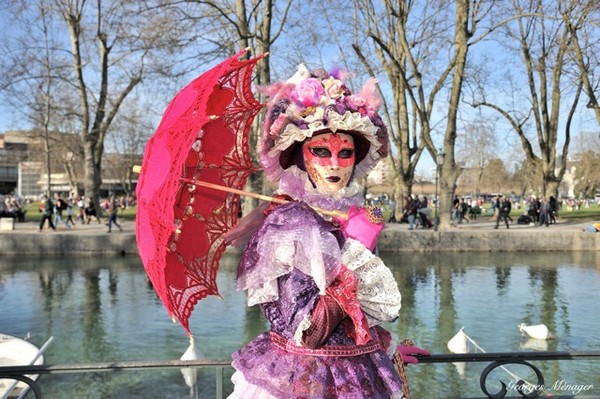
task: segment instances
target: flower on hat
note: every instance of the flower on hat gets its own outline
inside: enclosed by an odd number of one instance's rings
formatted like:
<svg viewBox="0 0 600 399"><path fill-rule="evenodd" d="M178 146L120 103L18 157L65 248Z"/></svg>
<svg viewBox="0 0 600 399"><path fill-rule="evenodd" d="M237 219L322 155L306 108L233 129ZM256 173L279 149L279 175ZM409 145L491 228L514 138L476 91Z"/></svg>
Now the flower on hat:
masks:
<svg viewBox="0 0 600 399"><path fill-rule="evenodd" d="M330 77L322 81L323 87L328 97L333 100L340 98L344 94L345 88L344 84L340 80Z"/></svg>
<svg viewBox="0 0 600 399"><path fill-rule="evenodd" d="M291 93L291 99L295 102L304 106L305 107L310 107L318 105L320 102L321 97L325 93L323 86L319 80L314 78L310 78L300 82Z"/></svg>

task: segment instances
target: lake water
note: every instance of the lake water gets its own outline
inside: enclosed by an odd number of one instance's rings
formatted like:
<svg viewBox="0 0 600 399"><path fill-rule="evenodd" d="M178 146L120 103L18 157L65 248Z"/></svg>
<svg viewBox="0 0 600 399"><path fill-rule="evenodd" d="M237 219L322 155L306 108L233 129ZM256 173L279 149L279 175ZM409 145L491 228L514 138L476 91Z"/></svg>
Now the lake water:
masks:
<svg viewBox="0 0 600 399"><path fill-rule="evenodd" d="M399 321L386 326L402 338L410 338L433 353L448 353L447 341L461 328L488 352L545 350L552 351L600 351L600 253L492 254L418 254L383 254L382 258L392 270L401 290L403 303ZM180 326L172 323L148 282L138 257L110 258L0 258L0 332L20 336L31 333L33 342L41 346L50 335L55 338L46 354L46 364L61 364L118 361L179 359L189 343ZM197 396L190 393L178 369L45 375L39 379L45 398L214 398L215 384L213 370L199 372L198 380L199 392ZM266 329L266 324L257 307L246 308L244 294L236 291L234 282L237 255L225 254L217 280L224 300L209 297L199 303L191 320L191 328L197 342L206 359L229 360L231 353ZM465 366L449 364L423 364L407 368L414 399L483 396L479 387L479 376L486 363L472 363ZM581 395L600 397L600 360L533 362L543 371L547 386L564 383L586 385ZM537 341L524 339L517 328L520 323L533 324L545 323L558 338L550 341ZM501 386L493 385L499 378L509 384L513 377L498 369L490 380L489 392L497 392ZM528 379L531 373L527 370L509 366L516 375ZM570 395L559 388L552 393ZM226 394L232 388L227 383Z"/></svg>

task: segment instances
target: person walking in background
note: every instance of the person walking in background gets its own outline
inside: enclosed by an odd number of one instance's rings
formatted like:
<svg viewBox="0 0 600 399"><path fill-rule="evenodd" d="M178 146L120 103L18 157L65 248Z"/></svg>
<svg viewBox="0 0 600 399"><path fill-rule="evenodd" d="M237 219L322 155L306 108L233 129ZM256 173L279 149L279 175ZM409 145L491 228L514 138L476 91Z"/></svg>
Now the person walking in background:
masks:
<svg viewBox="0 0 600 399"><path fill-rule="evenodd" d="M433 224L431 220L431 216L432 210L429 206L428 198L425 195L421 201L420 199L417 212L420 219L421 223L423 229L433 227Z"/></svg>
<svg viewBox="0 0 600 399"><path fill-rule="evenodd" d="M46 220L48 220L49 227L54 231L56 231L56 228L52 222L52 218L54 210L54 205L50 198L46 195L42 195L42 203L40 206L40 211L42 214L42 218L39 227L39 232L42 232L44 225Z"/></svg>
<svg viewBox="0 0 600 399"><path fill-rule="evenodd" d="M55 194L54 213L54 225L57 227L60 223L65 224L66 228L69 229L72 227L66 222L62 219L62 213L67 207L65 200L64 200L59 196L61 195L57 193Z"/></svg>
<svg viewBox="0 0 600 399"><path fill-rule="evenodd" d="M511 204L510 200L506 197L503 201L499 196L497 203L498 203L498 216L497 216L495 229L498 229L501 220L504 220L507 229L509 228L508 217L510 213L512 205Z"/></svg>
<svg viewBox="0 0 600 399"><path fill-rule="evenodd" d="M108 227L108 231L106 232L110 233L112 229L112 225L113 223L118 227L120 232L122 232L122 228L120 224L118 223L117 219L118 215L117 213L119 208L115 200L114 195L111 195L107 202L107 206L109 214L108 223L106 224Z"/></svg>
<svg viewBox="0 0 600 399"><path fill-rule="evenodd" d="M528 213L531 218L533 223L536 224L539 222L540 210L541 205L540 202L534 194L530 198L529 208L528 209Z"/></svg>
<svg viewBox="0 0 600 399"><path fill-rule="evenodd" d="M463 198L461 198L459 204L458 210L459 216L459 224L462 224L462 220L467 220L465 221L470 222L466 215L469 209L469 205L467 201Z"/></svg>
<svg viewBox="0 0 600 399"><path fill-rule="evenodd" d="M511 216L510 217L510 213L512 209L512 203L509 197L505 197L503 202L506 202L507 204L506 206L508 210L508 212L506 215L506 217L510 223L513 223L513 220Z"/></svg>
<svg viewBox="0 0 600 399"><path fill-rule="evenodd" d="M457 195L454 199L453 202L453 206L451 212L451 223L454 227L454 221L459 220L460 216L459 208L460 202L460 201ZM461 221L457 222L460 223L460 222Z"/></svg>
<svg viewBox="0 0 600 399"><path fill-rule="evenodd" d="M471 220L476 220L477 218L477 213L479 213L480 209L478 200L476 198L472 198L469 209L469 216Z"/></svg>
<svg viewBox="0 0 600 399"><path fill-rule="evenodd" d="M66 223L68 227L70 222L71 223L73 228L75 228L76 225L74 220L73 219L73 204L71 200L70 199L66 206L66 212L67 218L65 223Z"/></svg>
<svg viewBox="0 0 600 399"><path fill-rule="evenodd" d="M556 198L554 196L550 196L549 203L549 222L552 224L556 224L556 219L558 210L558 206Z"/></svg>
<svg viewBox="0 0 600 399"><path fill-rule="evenodd" d="M492 209L494 218L498 218L501 206L501 195L497 195L495 199L492 202Z"/></svg>
<svg viewBox="0 0 600 399"><path fill-rule="evenodd" d="M393 195L389 201L390 216L388 220L388 223L396 223L396 221L397 221L395 216L396 208L396 201Z"/></svg>
<svg viewBox="0 0 600 399"><path fill-rule="evenodd" d="M406 198L405 204L404 211L406 214L408 219L409 225L409 230L413 230L415 226L416 218L417 211L415 201L411 194Z"/></svg>
<svg viewBox="0 0 600 399"><path fill-rule="evenodd" d="M91 220L92 217L95 217L99 225L101 221L96 211L94 204L92 200L88 198L87 200L86 198L86 206L84 211L86 216L87 222L87 224L89 224Z"/></svg>
<svg viewBox="0 0 600 399"><path fill-rule="evenodd" d="M544 195L541 199L540 204L540 209L539 226L544 225L547 227L549 226L549 222L550 204L549 199L548 201Z"/></svg>
<svg viewBox="0 0 600 399"><path fill-rule="evenodd" d="M77 204L79 212L77 219L79 221L80 219L81 223L81 224L85 224L85 206L84 197L82 196L78 198Z"/></svg>

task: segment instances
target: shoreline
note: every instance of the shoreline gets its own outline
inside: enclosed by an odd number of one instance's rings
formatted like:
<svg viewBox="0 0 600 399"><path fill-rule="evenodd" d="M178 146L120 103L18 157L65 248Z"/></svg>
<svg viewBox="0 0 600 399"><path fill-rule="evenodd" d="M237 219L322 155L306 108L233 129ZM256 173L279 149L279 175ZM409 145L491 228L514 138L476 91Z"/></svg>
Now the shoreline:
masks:
<svg viewBox="0 0 600 399"><path fill-rule="evenodd" d="M501 225L499 229L494 229L495 223L486 218L459 225L443 231L434 231L430 229L417 229L410 231L407 224L387 224L380 236L378 247L379 251L389 253L400 253L415 252L419 253L446 252L527 252L600 251L600 233L584 232L583 228L588 222L574 222L561 220L549 227L511 224L509 229ZM15 230L0 230L0 256L41 255L65 256L69 254L95 256L121 256L138 254L133 221L123 221L123 232L113 229L112 233L107 233L107 228L103 223L81 224L70 230L61 225L56 233L46 228L43 232L38 232L38 224L34 222L15 223ZM234 248L228 247L228 251L236 252Z"/></svg>

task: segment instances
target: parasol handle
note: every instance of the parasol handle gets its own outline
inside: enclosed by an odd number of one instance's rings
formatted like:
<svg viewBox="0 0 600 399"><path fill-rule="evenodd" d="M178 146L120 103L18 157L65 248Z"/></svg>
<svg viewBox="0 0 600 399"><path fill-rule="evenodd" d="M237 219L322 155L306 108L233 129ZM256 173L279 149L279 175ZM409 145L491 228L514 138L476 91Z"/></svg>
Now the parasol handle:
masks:
<svg viewBox="0 0 600 399"><path fill-rule="evenodd" d="M408 381L406 373L404 364L402 358L398 352L396 351L393 356L393 362L395 366L397 372L402 382L402 386L403 396L406 399L411 399L411 395Z"/></svg>
<svg viewBox="0 0 600 399"><path fill-rule="evenodd" d="M273 202L283 204L288 203L289 201L282 199L264 195L250 192L229 187L206 182L182 178L181 180L186 183L232 193L249 197L264 201ZM335 217L339 217L347 219L347 213L340 211L331 211L316 207L312 207L315 211L324 215ZM135 164L132 169L134 173L141 173L141 166Z"/></svg>
<svg viewBox="0 0 600 399"><path fill-rule="evenodd" d="M253 198L264 201L273 202L281 204L285 204L291 201L283 199L237 189L212 183L196 180L182 178L181 180L186 183L231 193ZM312 207L315 211L324 215L335 217L347 218L347 214L344 212L335 210L331 211L316 207Z"/></svg>

